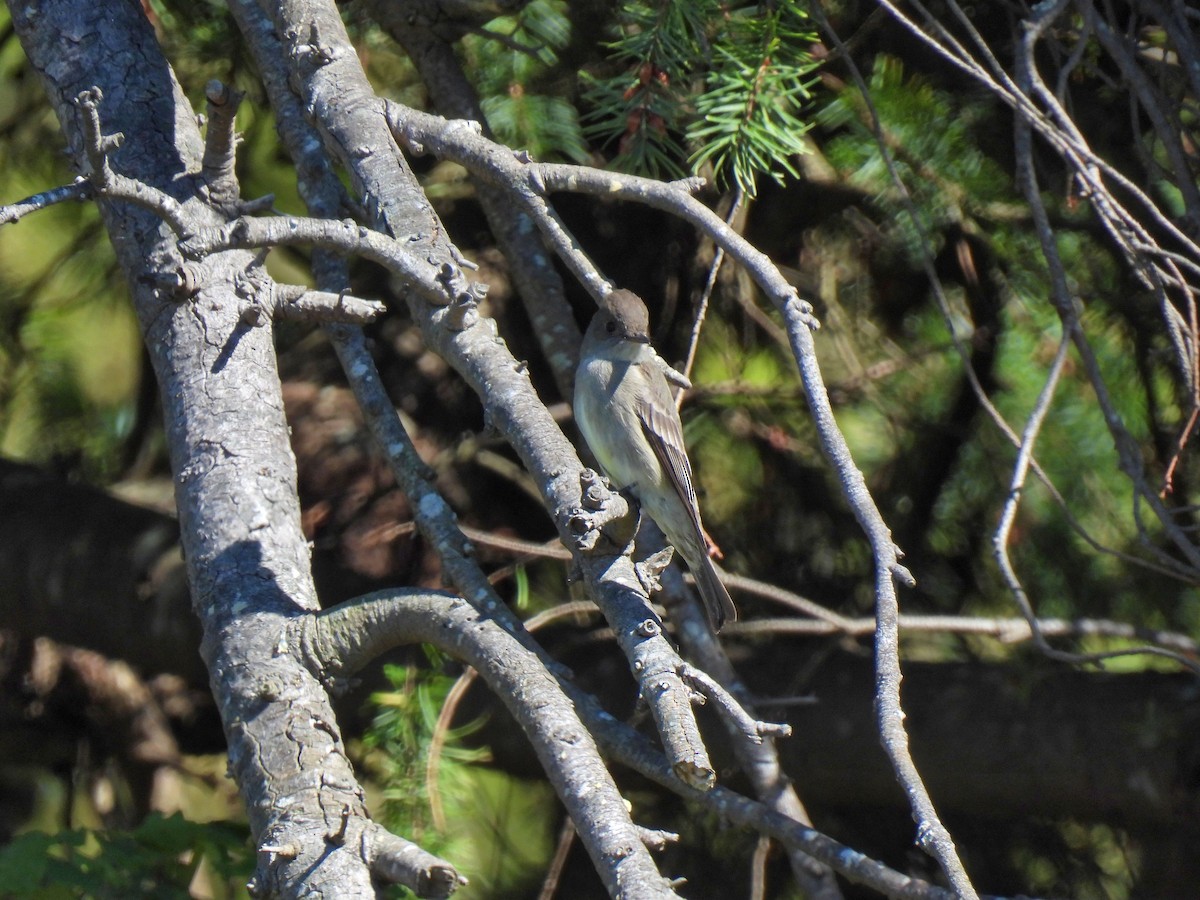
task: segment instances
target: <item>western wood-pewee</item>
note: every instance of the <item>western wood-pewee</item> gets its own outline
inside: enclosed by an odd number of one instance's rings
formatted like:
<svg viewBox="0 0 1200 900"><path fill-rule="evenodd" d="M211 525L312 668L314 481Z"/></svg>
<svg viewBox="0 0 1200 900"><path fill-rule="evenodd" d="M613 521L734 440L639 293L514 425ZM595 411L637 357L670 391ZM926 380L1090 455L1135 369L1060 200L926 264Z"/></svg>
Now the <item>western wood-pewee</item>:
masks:
<svg viewBox="0 0 1200 900"><path fill-rule="evenodd" d="M694 577L714 631L737 618L736 610L708 554L679 416L664 374L666 366L649 345L649 316L644 302L631 291L614 290L599 307L584 337L574 391L574 413L582 433L600 465L617 488L629 488L684 561Z"/></svg>

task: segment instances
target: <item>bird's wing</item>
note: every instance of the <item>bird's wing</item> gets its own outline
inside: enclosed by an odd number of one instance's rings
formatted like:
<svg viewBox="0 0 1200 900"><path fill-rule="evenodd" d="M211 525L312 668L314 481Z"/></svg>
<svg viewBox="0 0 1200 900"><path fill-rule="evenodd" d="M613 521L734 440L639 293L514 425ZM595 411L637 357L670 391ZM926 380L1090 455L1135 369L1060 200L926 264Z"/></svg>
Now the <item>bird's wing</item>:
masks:
<svg viewBox="0 0 1200 900"><path fill-rule="evenodd" d="M687 508L699 540L699 547L705 547L704 533L700 519L697 500L692 480L692 474L683 437L681 423L669 390L660 373L654 372L650 379L657 375L658 383L649 392L653 399L648 402L644 400L638 404L637 413L644 435L663 468L672 487Z"/></svg>

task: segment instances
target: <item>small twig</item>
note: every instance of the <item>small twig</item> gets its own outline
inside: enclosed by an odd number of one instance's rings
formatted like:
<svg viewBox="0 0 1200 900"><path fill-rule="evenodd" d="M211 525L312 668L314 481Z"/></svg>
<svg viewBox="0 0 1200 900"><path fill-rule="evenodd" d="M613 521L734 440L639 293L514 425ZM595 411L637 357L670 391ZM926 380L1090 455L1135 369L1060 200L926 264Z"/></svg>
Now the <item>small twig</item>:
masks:
<svg viewBox="0 0 1200 900"><path fill-rule="evenodd" d="M467 878L459 874L451 864L425 851L417 845L389 832L375 822L368 822L361 836L361 852L374 877L384 884L403 884L420 897L441 898L450 896L459 887L468 884Z"/></svg>
<svg viewBox="0 0 1200 900"><path fill-rule="evenodd" d="M558 539L540 543L482 530L460 524L463 534L476 544L520 555L528 559L542 558L568 562L572 559L570 551L566 550Z"/></svg>
<svg viewBox="0 0 1200 900"><path fill-rule="evenodd" d="M1175 660L1193 669L1192 659L1200 655L1200 646L1187 635L1141 628L1125 623L1108 620L1084 619L1069 620L1040 618L1036 621L1043 637L1102 637L1120 640L1141 640L1158 644L1164 651L1172 651ZM949 633L992 637L1009 644L1032 640L1032 630L1024 617L994 618L970 616L901 614L898 621L899 630L906 633ZM827 621L791 617L782 618L762 617L730 624L730 636L791 635L844 635L852 637L864 637L873 634L875 626L874 617L847 619L842 627Z"/></svg>
<svg viewBox="0 0 1200 900"><path fill-rule="evenodd" d="M438 782L438 774L442 753L449 735L451 723L460 703L478 676L478 671L467 666L447 694L433 727L425 767L425 780L426 792L429 798L431 816L434 827L442 833L446 833L447 825Z"/></svg>
<svg viewBox="0 0 1200 900"><path fill-rule="evenodd" d="M692 384L688 376L672 367L651 346L647 345L648 360L658 368L670 383L680 389L678 396L682 396L682 392L692 388Z"/></svg>
<svg viewBox="0 0 1200 900"><path fill-rule="evenodd" d="M211 80L206 87L207 111L207 124L201 170L208 188L209 200L216 209L230 216L240 213L240 189L236 173L236 148L238 141L235 129L235 119L243 94L216 80Z"/></svg>
<svg viewBox="0 0 1200 900"><path fill-rule="evenodd" d="M82 202L94 198L94 190L92 184L85 178L81 176L73 183L38 193L12 204L0 206L0 225L13 223L29 214L62 202Z"/></svg>
<svg viewBox="0 0 1200 900"><path fill-rule="evenodd" d="M577 833L569 816L564 818L559 834L554 855L550 862L537 900L552 900L558 888L559 882L571 849L575 841Z"/></svg>
<svg viewBox="0 0 1200 900"><path fill-rule="evenodd" d="M762 743L764 737L787 737L792 734L790 725L764 722L757 720L745 710L733 695L707 674L693 666L685 663L680 673L684 681L713 701L731 729L735 729L745 738L756 744Z"/></svg>
<svg viewBox="0 0 1200 900"><path fill-rule="evenodd" d="M97 195L107 198L126 200L147 209L162 218L181 237L186 235L193 226L193 220L184 213L182 205L164 192L142 182L116 174L109 164L109 155L123 144L124 136L119 133L108 136L102 134L99 110L103 97L102 91L97 87L79 93L74 102L81 114L81 124L85 142L84 151L90 167L88 175Z"/></svg>
<svg viewBox="0 0 1200 900"><path fill-rule="evenodd" d="M709 269L705 284L698 301L694 321L689 340L687 353L682 371L683 377L690 377L698 348L699 339L712 293L726 252L723 247L717 247ZM740 187L735 190L733 203L725 219L726 224L731 227L741 210L744 195ZM677 408L681 406L684 398L684 394L682 390L676 392L675 400Z"/></svg>
<svg viewBox="0 0 1200 900"><path fill-rule="evenodd" d="M748 893L748 900L765 900L766 894L766 870L771 844L771 839L764 835L759 835L751 861L751 880Z"/></svg>
<svg viewBox="0 0 1200 900"><path fill-rule="evenodd" d="M386 312L386 305L380 301L363 299L344 293L335 293L316 290L297 285L276 284L272 293L272 311L276 318L312 322L336 322L356 324L367 324Z"/></svg>
<svg viewBox="0 0 1200 900"><path fill-rule="evenodd" d="M678 833L638 826L639 835L644 845L653 852L661 852L671 844L679 841L681 837Z"/></svg>
<svg viewBox="0 0 1200 900"><path fill-rule="evenodd" d="M779 586L741 575L725 572L722 577L727 587L743 591L749 594L771 600L812 618L830 623L836 629L843 629L853 621L825 607L814 601Z"/></svg>

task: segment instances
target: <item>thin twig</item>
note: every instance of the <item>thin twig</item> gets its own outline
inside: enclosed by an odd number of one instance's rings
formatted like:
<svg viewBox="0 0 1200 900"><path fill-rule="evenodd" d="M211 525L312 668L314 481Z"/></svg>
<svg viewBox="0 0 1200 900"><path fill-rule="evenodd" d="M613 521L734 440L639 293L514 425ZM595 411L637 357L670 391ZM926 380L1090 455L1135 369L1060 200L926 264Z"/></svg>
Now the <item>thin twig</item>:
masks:
<svg viewBox="0 0 1200 900"><path fill-rule="evenodd" d="M764 835L759 835L751 861L750 872L750 882L748 894L748 900L765 900L766 894L766 868L771 846L771 839Z"/></svg>
<svg viewBox="0 0 1200 900"><path fill-rule="evenodd" d="M18 202L0 207L0 225L13 223L29 214L62 202L82 202L92 199L94 195L92 184L85 177L80 177L73 183L35 194Z"/></svg>
<svg viewBox="0 0 1200 900"><path fill-rule="evenodd" d="M894 579L898 574L897 549L857 470L844 446L827 446L826 452L840 470L842 483L846 486L861 525L871 538L876 565L876 629L875 633L876 711L879 730L894 771L907 794L917 825L917 842L935 858L957 893L966 898L977 896L948 831L942 823L910 753L900 700L899 615ZM811 345L811 335L802 335L800 327L789 328L802 370L812 351L800 344L804 340ZM810 4L820 25L840 47L840 39L830 26L818 2ZM863 98L869 103L869 91L853 60L846 59ZM810 399L816 418L827 416L832 423L832 412ZM822 432L823 442L828 443L833 434L844 443L834 423ZM899 183L890 154L881 146L885 162ZM910 207L909 213L924 241L919 218ZM877 136L881 133L878 116L869 105ZM926 267L931 268L927 244L923 256ZM811 379L805 379L806 389Z"/></svg>
<svg viewBox="0 0 1200 900"><path fill-rule="evenodd" d="M554 855L551 860L548 869L538 896L538 900L552 900L558 888L560 879L577 833L569 816L564 818L559 834Z"/></svg>
<svg viewBox="0 0 1200 900"><path fill-rule="evenodd" d="M1173 658L1183 664L1200 656L1200 645L1190 637L1180 633L1148 629L1110 620L1038 618L1038 627L1043 637L1102 638L1149 641L1174 654ZM897 623L903 633L947 633L993 637L1008 645L1032 639L1032 630L1024 617L992 618L974 616L901 614ZM744 636L787 635L806 636L841 635L863 638L874 633L874 618L864 617L849 619L840 627L826 621L794 617L780 618L760 617L730 624L730 637Z"/></svg>
<svg viewBox="0 0 1200 900"><path fill-rule="evenodd" d="M993 550L1003 578L1028 624L1034 644L1048 657L1073 664L1094 663L1113 658L1131 655L1155 655L1168 657L1200 675L1200 662L1183 654L1158 646L1144 646L1098 653L1070 653L1058 650L1047 642L1030 600L1015 569L1008 548L1011 533L1027 474L1034 445L1048 411L1061 375L1070 345L1069 338L1064 335L1036 403L1028 418L1010 484L1009 493L993 538Z"/></svg>
<svg viewBox="0 0 1200 900"><path fill-rule="evenodd" d="M711 296L716 284L717 278L725 256L725 248L717 247L710 265L705 284L698 301L682 373L685 378L690 378L698 347L700 334L703 326ZM730 227L740 212L745 197L739 186L734 193L734 199L725 220ZM675 400L677 408L681 407L684 397L684 392L680 390L676 392Z"/></svg>

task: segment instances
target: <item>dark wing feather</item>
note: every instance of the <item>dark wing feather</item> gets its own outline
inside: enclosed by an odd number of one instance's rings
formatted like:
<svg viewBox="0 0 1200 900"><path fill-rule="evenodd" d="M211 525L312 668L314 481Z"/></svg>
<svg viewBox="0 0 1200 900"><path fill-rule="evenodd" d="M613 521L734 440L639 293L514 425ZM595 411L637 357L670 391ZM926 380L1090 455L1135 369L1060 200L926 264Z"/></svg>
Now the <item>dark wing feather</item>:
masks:
<svg viewBox="0 0 1200 900"><path fill-rule="evenodd" d="M701 548L706 546L699 514L690 465L687 455L680 421L669 392L664 383L661 391L654 390L654 401L639 403L637 414L646 438L667 475L669 481L677 495L688 509Z"/></svg>
<svg viewBox="0 0 1200 900"><path fill-rule="evenodd" d="M676 494L687 509L693 528L693 552L699 556L690 559L686 546L676 546L692 572L714 631L719 631L727 621L737 621L737 611L712 562L706 554L706 540L700 517L680 421L669 390L661 373L655 372L648 377L651 400L638 403L637 415L646 438L664 470ZM687 537L668 535L668 540L674 543Z"/></svg>

